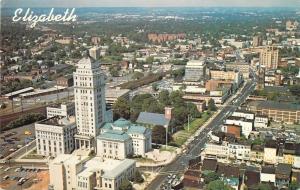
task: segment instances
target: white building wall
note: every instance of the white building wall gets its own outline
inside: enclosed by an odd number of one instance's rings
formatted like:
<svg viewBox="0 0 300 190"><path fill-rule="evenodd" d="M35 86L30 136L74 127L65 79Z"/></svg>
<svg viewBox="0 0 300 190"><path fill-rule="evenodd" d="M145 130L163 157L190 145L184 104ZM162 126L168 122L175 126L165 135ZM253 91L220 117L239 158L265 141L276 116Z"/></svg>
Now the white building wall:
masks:
<svg viewBox="0 0 300 190"><path fill-rule="evenodd" d="M276 148L269 148L265 147L264 150L264 162L271 164L276 164L277 162L276 152L277 152Z"/></svg>
<svg viewBox="0 0 300 190"><path fill-rule="evenodd" d="M97 154L99 157L115 159L125 159L127 156L132 154L132 143L131 139L126 141L117 141L97 139Z"/></svg>
<svg viewBox="0 0 300 190"><path fill-rule="evenodd" d="M62 126L48 125L36 123L35 126L35 132L37 147L37 154L47 156L56 156L59 154L66 154L71 153L74 149L75 146L74 141L74 136L76 132L76 128L75 124L67 126Z"/></svg>
<svg viewBox="0 0 300 190"><path fill-rule="evenodd" d="M87 136L96 137L99 133L105 117L105 84L104 75L101 71L99 62L92 63L89 58L85 58L79 61L77 70L74 73L74 87L75 105L76 119L78 134Z"/></svg>
<svg viewBox="0 0 300 190"><path fill-rule="evenodd" d="M228 124L238 125L242 127L242 133L247 139L252 131L253 127L253 122L248 121L238 120L226 119L225 123Z"/></svg>
<svg viewBox="0 0 300 190"><path fill-rule="evenodd" d="M294 161L293 168L295 168L300 169L300 155L295 155L294 157Z"/></svg>
<svg viewBox="0 0 300 190"><path fill-rule="evenodd" d="M261 173L260 178L261 176L261 182L270 182L275 183L275 174L273 174Z"/></svg>

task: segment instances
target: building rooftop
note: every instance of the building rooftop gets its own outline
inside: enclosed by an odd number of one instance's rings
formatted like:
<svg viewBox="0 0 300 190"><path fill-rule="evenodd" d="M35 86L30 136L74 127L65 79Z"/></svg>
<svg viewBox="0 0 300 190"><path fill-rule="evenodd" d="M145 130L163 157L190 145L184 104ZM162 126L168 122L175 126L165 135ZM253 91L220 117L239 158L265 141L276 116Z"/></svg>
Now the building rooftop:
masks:
<svg viewBox="0 0 300 190"><path fill-rule="evenodd" d="M266 100L268 101L253 101L249 103L250 106L254 106L260 109L264 108L265 109L271 109L282 110L299 111L300 109L300 105L290 103L286 103L274 101L270 101Z"/></svg>
<svg viewBox="0 0 300 190"><path fill-rule="evenodd" d="M262 166L262 168L261 173L274 174L275 174L275 167L273 166Z"/></svg>
<svg viewBox="0 0 300 190"><path fill-rule="evenodd" d="M254 171L246 170L244 175L244 179L246 180L244 180L247 187L255 186L256 185L260 183L260 173L258 171Z"/></svg>
<svg viewBox="0 0 300 190"><path fill-rule="evenodd" d="M138 123L154 125L160 125L162 126L169 125L170 120L165 118L165 115L163 114L153 113L145 112L141 112L138 117L136 121Z"/></svg>
<svg viewBox="0 0 300 190"><path fill-rule="evenodd" d="M197 177L201 178L200 177L201 172L197 170L192 170L188 169L184 174L186 176L190 176Z"/></svg>
<svg viewBox="0 0 300 190"><path fill-rule="evenodd" d="M112 98L116 99L125 95L129 93L131 91L128 89L112 88L106 88L105 91L105 97L108 98Z"/></svg>
<svg viewBox="0 0 300 190"><path fill-rule="evenodd" d="M264 147L261 145L252 145L251 150L253 151L260 152L264 152Z"/></svg>
<svg viewBox="0 0 300 190"><path fill-rule="evenodd" d="M292 169L292 165L290 164L279 163L276 168L276 178L280 177L282 175L288 176L289 177L291 173Z"/></svg>
<svg viewBox="0 0 300 190"><path fill-rule="evenodd" d="M218 163L217 173L221 176L228 178L233 178L231 177L238 178L239 178L239 168L235 166L226 165L221 163Z"/></svg>
<svg viewBox="0 0 300 190"><path fill-rule="evenodd" d="M203 165L201 169L203 171L208 170L212 171L216 171L217 167L217 160L213 159L204 159L203 161Z"/></svg>
<svg viewBox="0 0 300 190"><path fill-rule="evenodd" d="M245 117L231 116L230 116L226 119L231 120L236 120L248 122L252 122L254 120L243 118Z"/></svg>
<svg viewBox="0 0 300 190"><path fill-rule="evenodd" d="M131 138L127 133L123 131L113 130L107 130L107 131L97 136L97 139L108 140L121 141L125 141Z"/></svg>
<svg viewBox="0 0 300 190"><path fill-rule="evenodd" d="M277 148L278 146L277 147L277 142L274 140L270 140L266 142L265 145L266 148Z"/></svg>
<svg viewBox="0 0 300 190"><path fill-rule="evenodd" d="M128 130L127 133L132 134L142 134L146 133L147 130L151 130L147 128L142 126L135 125L131 125Z"/></svg>
<svg viewBox="0 0 300 190"><path fill-rule="evenodd" d="M108 169L104 169L104 173L103 177L106 178L115 178L119 176L124 170L132 165L134 165L136 161L131 159L126 159L119 161L121 160L113 160L109 159L111 160L107 160L103 163L105 163L106 168L110 168Z"/></svg>
<svg viewBox="0 0 300 190"><path fill-rule="evenodd" d="M123 128L124 127L128 127L132 124L131 123L130 121L123 118L119 118L119 119L113 122L113 125L117 127Z"/></svg>
<svg viewBox="0 0 300 190"><path fill-rule="evenodd" d="M75 124L75 117L71 117L57 116L53 116L55 117L48 118L41 121L37 122L37 124L42 124L46 125L59 126L63 127L68 125Z"/></svg>

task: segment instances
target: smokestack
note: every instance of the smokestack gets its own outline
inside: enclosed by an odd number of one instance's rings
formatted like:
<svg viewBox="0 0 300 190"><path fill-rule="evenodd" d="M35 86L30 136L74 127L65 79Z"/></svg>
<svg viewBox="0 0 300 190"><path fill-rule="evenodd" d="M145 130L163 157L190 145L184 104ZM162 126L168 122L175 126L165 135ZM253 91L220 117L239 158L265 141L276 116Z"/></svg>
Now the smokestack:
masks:
<svg viewBox="0 0 300 190"><path fill-rule="evenodd" d="M171 120L172 116L172 109L174 108L170 107L165 107L165 118Z"/></svg>

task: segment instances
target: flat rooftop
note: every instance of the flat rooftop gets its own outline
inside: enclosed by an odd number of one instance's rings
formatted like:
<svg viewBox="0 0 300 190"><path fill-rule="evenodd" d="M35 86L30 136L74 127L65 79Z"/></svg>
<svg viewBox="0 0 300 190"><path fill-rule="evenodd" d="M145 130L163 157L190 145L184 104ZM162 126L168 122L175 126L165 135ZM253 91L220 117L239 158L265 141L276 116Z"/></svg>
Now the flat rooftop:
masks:
<svg viewBox="0 0 300 190"><path fill-rule="evenodd" d="M65 127L63 126L69 125L73 123L75 123L75 117L69 117L69 118L61 116L53 116L55 117L48 118L43 120L39 122L37 122L38 124L51 125Z"/></svg>

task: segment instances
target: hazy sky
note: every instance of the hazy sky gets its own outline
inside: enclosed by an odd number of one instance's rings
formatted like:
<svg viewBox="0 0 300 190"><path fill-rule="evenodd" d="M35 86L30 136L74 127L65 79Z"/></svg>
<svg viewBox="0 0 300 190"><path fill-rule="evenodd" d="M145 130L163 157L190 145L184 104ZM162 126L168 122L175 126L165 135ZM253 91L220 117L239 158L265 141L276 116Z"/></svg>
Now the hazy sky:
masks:
<svg viewBox="0 0 300 190"><path fill-rule="evenodd" d="M300 7L300 0L0 0L3 7L178 7L182 6L187 7L249 7Z"/></svg>

